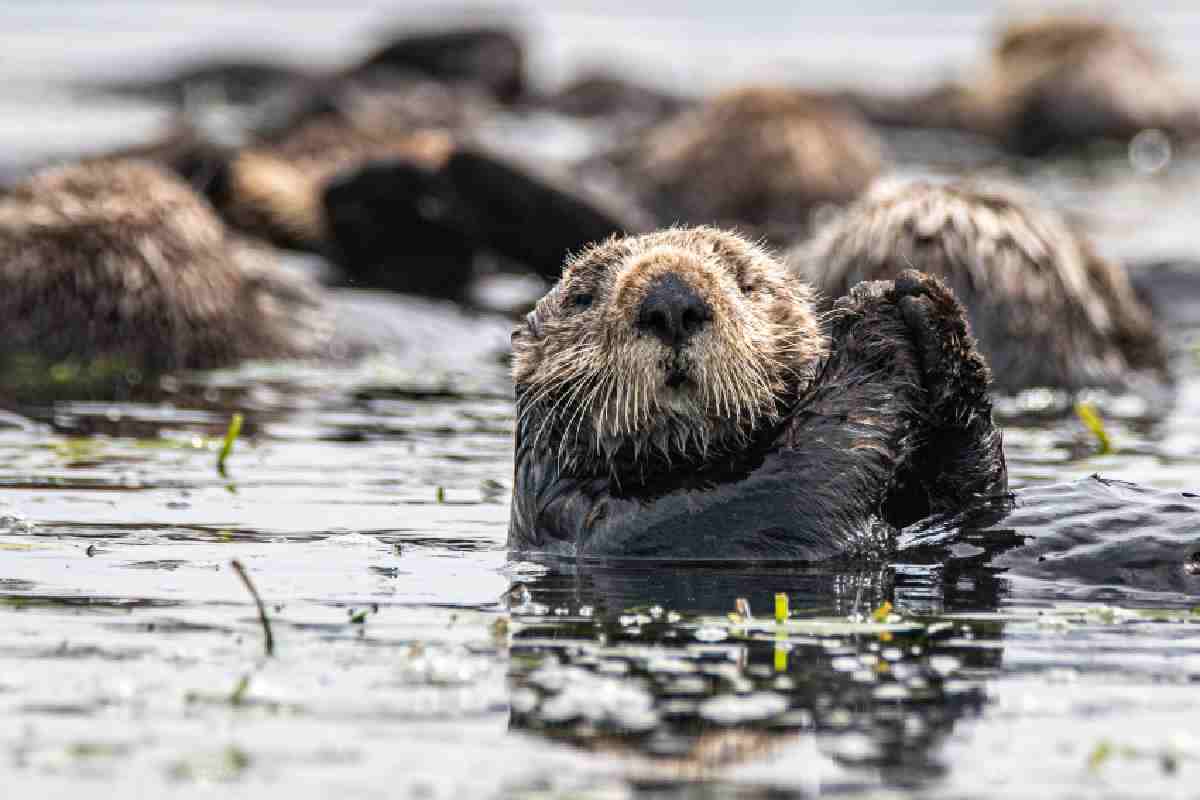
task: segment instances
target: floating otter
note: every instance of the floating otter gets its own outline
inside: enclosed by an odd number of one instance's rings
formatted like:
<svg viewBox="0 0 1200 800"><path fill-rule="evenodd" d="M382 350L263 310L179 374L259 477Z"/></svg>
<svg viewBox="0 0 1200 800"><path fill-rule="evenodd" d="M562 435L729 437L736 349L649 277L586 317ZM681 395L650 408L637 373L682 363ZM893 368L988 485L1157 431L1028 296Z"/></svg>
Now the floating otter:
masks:
<svg viewBox="0 0 1200 800"><path fill-rule="evenodd" d="M310 93L349 83L379 83L412 80L476 88L505 103L515 101L526 92L524 44L517 33L498 27L485 26L398 33L353 65L327 72L306 69L298 65L269 62L257 56L237 57L220 56L180 65L159 77L86 83L79 87L83 90L134 96L186 108L197 101L252 106L267 101L282 93L297 91Z"/></svg>
<svg viewBox="0 0 1200 800"><path fill-rule="evenodd" d="M1005 487L1006 473L999 432L992 422L988 369L974 347L962 309L939 280L908 271L894 283L862 284L837 305L826 330L819 325L811 291L764 251L733 234L702 226L607 241L568 261L560 281L513 334L513 375L517 400L516 459L509 548L570 557L820 560L880 548L878 521L897 526Z"/></svg>
<svg viewBox="0 0 1200 800"><path fill-rule="evenodd" d="M525 48L520 36L512 31L499 27L482 26L438 31L430 31L401 34L368 56L351 74L360 75L383 72L422 75L441 81L482 87L503 103L516 101L526 93Z"/></svg>
<svg viewBox="0 0 1200 800"><path fill-rule="evenodd" d="M458 148L435 170L404 160L374 161L329 183L323 195L323 210L329 229L330 253L355 281L379 287L463 300L471 282L476 254L499 255L550 281L557 279L565 255L618 232L636 230L638 221L548 177L536 175L472 148Z"/></svg>
<svg viewBox="0 0 1200 800"><path fill-rule="evenodd" d="M243 359L297 357L315 353L327 331L318 298L309 284L278 271L263 251L231 238L211 208L180 180L148 163L110 161L48 169L12 189L0 199L0 350L5 360L32 358L48 366L60 362L86 363L100 360L142 373L222 367Z"/></svg>
<svg viewBox="0 0 1200 800"><path fill-rule="evenodd" d="M1097 255L1089 243L1055 214L1039 208L1016 191L961 182L941 186L925 182L883 181L842 215L789 254L788 261L827 297L841 297L862 280L892 279L912 267L943 279L965 306L981 348L993 370L997 388L1007 392L1038 386L1077 390L1088 386L1122 390L1167 380L1167 348L1149 309L1139 300L1123 268Z"/></svg>
<svg viewBox="0 0 1200 800"><path fill-rule="evenodd" d="M240 149L219 147L185 127L155 145L126 152L159 160L190 179L235 229L283 247L322 253L341 267L350 283L462 300L469 290L478 254L499 256L553 281L566 254L617 232L637 231L642 225L637 210L622 208L571 181L506 162L461 141L451 130L409 127L407 123L375 109L362 115L318 114L292 130Z"/></svg>
<svg viewBox="0 0 1200 800"><path fill-rule="evenodd" d="M180 65L161 76L148 79L142 77L84 84L79 87L82 91L129 96L184 108L196 102L218 102L234 105L250 105L311 79L310 74L300 68L249 56L211 58Z"/></svg>
<svg viewBox="0 0 1200 800"><path fill-rule="evenodd" d="M233 154L227 166L223 184L211 188L209 194L228 221L239 229L285 247L320 251L329 237L322 197L328 184L338 175L374 161L399 159L426 170L435 170L443 164L455 145L449 135L433 129L406 133L395 130L344 124L341 120L318 118L307 122L277 141L247 148Z"/></svg>
<svg viewBox="0 0 1200 800"><path fill-rule="evenodd" d="M613 73L605 71L593 71L585 73L559 89L538 98L538 104L558 113L581 118L611 121L615 118L631 118L655 122L679 113L695 104L692 100L661 89L633 82Z"/></svg>
<svg viewBox="0 0 1200 800"><path fill-rule="evenodd" d="M502 267L515 266L554 279L566 254L613 233L642 229L640 208L619 208L570 175L554 175L496 158L476 145L474 132L504 104L524 94L523 51L518 37L501 29L487 27L402 35L351 68L327 74L297 75L290 84L255 100L240 129L205 131L201 120L185 117L163 140L96 159L146 158L169 166L190 181L236 230L282 247L321 253L337 263L348 283L466 300L481 255ZM219 64L210 72L192 70L167 83L171 87L195 74L218 81L225 73Z"/></svg>
<svg viewBox="0 0 1200 800"><path fill-rule="evenodd" d="M785 238L809 224L812 211L823 204L845 204L858 195L883 168L882 144L854 110L839 101L795 89L747 88L720 95L693 111L685 112L648 130L630 153L619 156L621 168L638 190L643 202L664 223L713 224L736 227Z"/></svg>
<svg viewBox="0 0 1200 800"><path fill-rule="evenodd" d="M1037 156L1103 139L1127 141L1143 130L1159 129L1177 138L1192 138L1200 129L1200 106L1188 96L1155 50L1136 32L1106 20L1075 16L1056 15L1008 24L1001 32L990 61L978 78L965 84L939 87L921 96L904 98L858 97L858 105L870 119L884 124L961 129L987 136L1020 155Z"/></svg>
<svg viewBox="0 0 1200 800"><path fill-rule="evenodd" d="M637 210L622 208L572 182L514 165L473 147L461 145L450 131L436 129L398 130L352 124L335 116L313 118L285 136L240 149L221 147L184 125L158 143L95 159L100 162L136 157L158 161L188 179L236 230L282 247L321 253L339 265L348 281L360 287L376 287L462 300L471 284L477 254L497 255L552 280L566 254L617 232L636 231L643 225Z"/></svg>

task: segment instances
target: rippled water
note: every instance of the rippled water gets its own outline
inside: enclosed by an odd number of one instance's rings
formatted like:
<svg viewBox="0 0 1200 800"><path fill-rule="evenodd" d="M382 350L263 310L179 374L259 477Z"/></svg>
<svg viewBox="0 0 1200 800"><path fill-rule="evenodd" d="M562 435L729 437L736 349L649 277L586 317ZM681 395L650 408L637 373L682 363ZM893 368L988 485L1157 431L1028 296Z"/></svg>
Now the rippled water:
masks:
<svg viewBox="0 0 1200 800"><path fill-rule="evenodd" d="M338 301L385 346L383 353L355 366L251 365L233 372L182 377L162 403L37 403L0 420L0 715L0 781L7 797L110 796L473 797L958 797L1193 796L1200 771L1200 497L1200 328L1173 331L1180 390L1166 413L1126 399L1098 399L1115 451L1101 456L1092 433L1037 393L1005 404L1006 442L1018 506L1008 517L988 507L908 531L895 563L864 571L588 566L509 562L504 550L511 472L512 407L503 359L508 322L386 294L346 293ZM534 55L551 73L603 53L656 65L655 76L730 82L741 74L772 74L811 55L815 81L873 73L865 53L838 65L854 42L880 42L876 60L914 80L971 57L990 17L978 9L953 15L873 4L818 18L783 9L738 16L714 2L696 17L681 8L616 18L579 1L532 17L551 39ZM5 67L19 85L4 94L10 162L80 147L80 130L139 139L154 125L156 109L72 106L34 89L47 77L77 76L88 59L127 53L112 65L154 63L184 39L200 53L218 39L253 45L267 21L295 34L292 49L331 60L357 41L341 35L363 21L313 5L213 17L211 6L122 4L54 12L14 6ZM1163 174L1138 172L1123 155L1097 164L1012 165L983 152L972 163L1016 171L1090 227L1107 250L1135 259L1196 255L1197 163L1184 153ZM893 141L906 171L954 170L938 143ZM1187 51L1196 22L1189 7L1158 6L1172 53ZM230 564L240 561L265 601L276 651L267 659L256 607ZM215 463L232 412L244 412L247 423L221 477ZM597 29L609 43L566 54ZM774 621L778 593L788 596L787 621Z"/></svg>

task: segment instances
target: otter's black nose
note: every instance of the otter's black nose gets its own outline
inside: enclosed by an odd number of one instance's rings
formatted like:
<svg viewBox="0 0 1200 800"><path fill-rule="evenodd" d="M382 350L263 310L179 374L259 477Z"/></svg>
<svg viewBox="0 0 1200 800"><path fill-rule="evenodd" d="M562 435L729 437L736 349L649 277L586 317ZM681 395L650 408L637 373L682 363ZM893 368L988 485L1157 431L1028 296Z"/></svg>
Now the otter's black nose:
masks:
<svg viewBox="0 0 1200 800"><path fill-rule="evenodd" d="M673 274L667 274L655 280L648 290L640 306L636 325L640 331L654 336L672 348L680 348L694 335L703 329L712 320L712 309L698 291Z"/></svg>

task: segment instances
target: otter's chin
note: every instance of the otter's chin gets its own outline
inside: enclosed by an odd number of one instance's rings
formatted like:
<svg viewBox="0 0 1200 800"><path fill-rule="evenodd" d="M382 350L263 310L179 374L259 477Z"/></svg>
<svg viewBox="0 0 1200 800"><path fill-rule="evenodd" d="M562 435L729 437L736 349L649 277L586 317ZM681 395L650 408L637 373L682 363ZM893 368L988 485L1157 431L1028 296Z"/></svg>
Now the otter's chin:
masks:
<svg viewBox="0 0 1200 800"><path fill-rule="evenodd" d="M664 380L664 385L669 393L684 392L695 388L696 384L692 379L687 371L678 369L669 369L666 373Z"/></svg>
<svg viewBox="0 0 1200 800"><path fill-rule="evenodd" d="M702 406L699 387L688 376L683 376L673 383L670 375L665 381L658 393L659 405L663 409L686 417L702 411Z"/></svg>

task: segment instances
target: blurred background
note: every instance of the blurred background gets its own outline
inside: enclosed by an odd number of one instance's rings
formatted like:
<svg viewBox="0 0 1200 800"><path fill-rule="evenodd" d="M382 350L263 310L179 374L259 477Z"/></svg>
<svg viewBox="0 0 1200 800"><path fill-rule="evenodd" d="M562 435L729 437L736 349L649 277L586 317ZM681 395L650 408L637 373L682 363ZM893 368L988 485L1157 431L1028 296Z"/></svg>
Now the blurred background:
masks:
<svg viewBox="0 0 1200 800"><path fill-rule="evenodd" d="M142 142L165 126L168 108L143 101L79 94L68 89L73 82L155 78L173 69L216 57L247 57L309 68L331 68L347 64L401 30L499 22L525 34L529 79L535 87L552 88L591 68L605 67L638 82L696 95L755 80L819 87L846 86L893 89L925 85L959 74L983 58L995 26L1009 14L1037 10L1040 4L1018 3L857 0L835 3L762 2L750 4L697 0L615 6L599 0L562 0L480 7L398 2L180 2L67 0L52 4L5 2L0 37L0 156L6 164ZM1200 66L1200 10L1194 3L1161 0L1113 10L1113 15L1151 33L1168 58L1187 72Z"/></svg>
<svg viewBox="0 0 1200 800"><path fill-rule="evenodd" d="M1180 796L1197 785L1200 658L1194 597L1142 592L1136 578L1184 581L1177 554L1195 552L1195 484L1200 471L1200 315L1172 333L1177 397L1165 413L1136 397L1106 398L1104 443L1047 392L1000 405L1011 482L1024 506L1000 527L964 528L948 565L917 563L843 574L841 566L803 571L554 570L506 555L515 414L507 358L512 316L543 292L561 264L561 249L489 312L445 301L339 284L322 295L377 347L363 359L256 363L174 376L148 387L166 398L70 399L51 369L48 395L0 419L0 716L0 795L75 798L101 788L122 797L286 796L291 798L652 797L1080 797L1080 785L1141 798ZM1001 24L1034 4L892 0L800 2L553 0L471 8L434 2L0 1L0 183L45 163L162 142L166 161L181 105L188 122L236 147L247 104L225 95L239 81L195 82L180 95L155 83L197 67L241 63L326 75L350 69L401 34L498 26L523 36L526 83L543 97L596 69L669 94L701 98L724 88L756 83L903 93L971 77L988 60ZM887 131L888 166L903 175L980 174L1014 180L1088 230L1104 254L1138 263L1177 256L1196 268L1200 174L1194 148L1112 146L1097 158L1030 158L939 131ZM490 113L472 136L506 159L563 167L636 138L636 126L553 113L552 103L504 106L467 100ZM1200 83L1200 3L1162 0L1111 6L1111 16L1143 32L1189 85ZM743 595L768 618L774 592L788 593L797 626L790 641L729 633L726 614ZM1040 559L1021 575L984 558L1028 534L1061 544L1071 558ZM258 617L228 561L245 562L268 604L280 645L275 658L263 660ZM717 787L698 787L673 758L709 731L715 743L694 758L721 761ZM308 242L308 253L278 250L282 265L321 273L323 243ZM363 206L383 210L377 231L392 232L395 203L380 201L368 181ZM517 224L516 245L555 226ZM559 726L574 703L586 711L577 727ZM631 767L631 752L668 760ZM1110 607L1155 604L1154 615ZM235 447L232 414L246 415ZM92 91L141 83L140 92ZM1144 487L1090 480L1095 473Z"/></svg>

